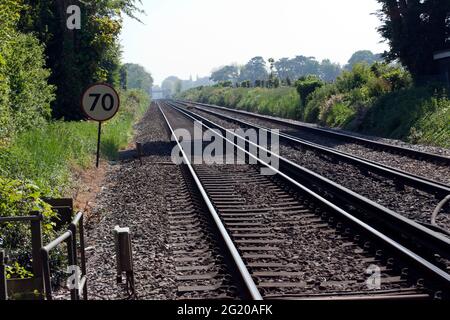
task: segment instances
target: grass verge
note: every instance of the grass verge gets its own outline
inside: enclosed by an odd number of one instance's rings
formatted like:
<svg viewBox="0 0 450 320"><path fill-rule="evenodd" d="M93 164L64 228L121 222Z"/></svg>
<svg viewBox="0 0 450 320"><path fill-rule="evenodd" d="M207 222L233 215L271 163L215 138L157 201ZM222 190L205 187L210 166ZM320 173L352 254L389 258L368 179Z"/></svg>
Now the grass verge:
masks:
<svg viewBox="0 0 450 320"><path fill-rule="evenodd" d="M39 128L32 129L20 134L6 147L0 148L0 176L16 180L31 181L39 187L46 196L61 196L71 185L72 168L75 166L85 168L91 165L96 150L97 130L97 122L58 122L49 123ZM129 91L122 94L123 105L117 116L112 120L104 124L102 132L101 157L111 160L115 159L119 150L127 145L133 133L133 124L142 116L149 104L149 99L146 94L138 91Z"/></svg>

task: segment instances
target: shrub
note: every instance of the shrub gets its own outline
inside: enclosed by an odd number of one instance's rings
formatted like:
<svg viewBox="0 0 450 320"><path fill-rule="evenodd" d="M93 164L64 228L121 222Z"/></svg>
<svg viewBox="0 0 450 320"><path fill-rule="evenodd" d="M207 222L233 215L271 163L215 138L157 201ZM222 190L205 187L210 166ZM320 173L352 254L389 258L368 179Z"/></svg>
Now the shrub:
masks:
<svg viewBox="0 0 450 320"><path fill-rule="evenodd" d="M43 195L40 189L35 185L30 182L26 182L0 177L0 216L4 217L29 216L31 212L38 212L43 215L43 242L48 243L51 239L55 238L54 225L53 221L56 217L56 213L52 211L50 206L41 199ZM31 264L31 232L29 223L7 223L0 226L0 246L5 249L11 262L7 269L8 273L8 277L15 277L22 278L31 276L32 265Z"/></svg>
<svg viewBox="0 0 450 320"><path fill-rule="evenodd" d="M5 144L5 138L11 138L15 132L23 131L34 126L41 126L51 115L50 103L54 100L54 87L47 83L50 74L49 70L45 69L44 48L33 35L20 33L14 29L22 7L20 2L8 1L0 4L0 145Z"/></svg>
<svg viewBox="0 0 450 320"><path fill-rule="evenodd" d="M295 84L297 91L300 96L301 102L302 102L302 106L306 106L306 104L307 100L311 93L312 93L316 90L324 85L324 82L321 80L316 76L311 75L306 77L302 77L298 80L297 80Z"/></svg>
<svg viewBox="0 0 450 320"><path fill-rule="evenodd" d="M361 87L367 83L372 75L370 67L365 63L359 63L354 65L352 71L345 71L338 77L336 81L336 85L340 92L346 92Z"/></svg>
<svg viewBox="0 0 450 320"><path fill-rule="evenodd" d="M360 129L364 132L368 133L392 138L405 139L409 138L410 142L418 142L429 143L436 142L440 145L448 147L450 115L450 100L444 95L436 94L431 88L423 87L407 89L387 94L376 101L368 112Z"/></svg>

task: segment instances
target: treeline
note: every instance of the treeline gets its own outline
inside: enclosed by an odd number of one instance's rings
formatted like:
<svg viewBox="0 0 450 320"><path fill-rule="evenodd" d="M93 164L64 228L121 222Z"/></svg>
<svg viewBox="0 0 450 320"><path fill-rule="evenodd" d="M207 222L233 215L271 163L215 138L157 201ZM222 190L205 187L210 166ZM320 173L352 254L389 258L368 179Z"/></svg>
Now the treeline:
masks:
<svg viewBox="0 0 450 320"><path fill-rule="evenodd" d="M229 65L220 68L212 72L210 79L223 86L256 87L278 88L281 84L289 86L293 84L295 80L308 75L312 75L326 82L332 82L345 70L351 70L354 65L359 62L365 62L369 64L382 60L381 54L375 54L368 50L356 51L349 60L347 65L343 66L328 59L325 59L320 62L313 57L308 57L301 55L292 58L282 58L276 61L272 57L266 61L263 57L259 56L253 58L243 66Z"/></svg>
<svg viewBox="0 0 450 320"><path fill-rule="evenodd" d="M255 57L243 67L227 66L215 71L211 77L220 83L212 87L204 87L190 90L182 94L183 98L286 117L388 137L406 139L412 142L418 142L450 147L450 109L448 73L442 63L437 63L434 57L436 53L450 50L450 1L425 0L421 1L377 0L382 6L377 13L381 21L381 25L378 30L390 47L389 51L385 52L380 56L367 51L357 51L343 68L332 64L329 72L324 72L324 67L330 63L319 62L312 58L301 56L291 59L269 60L269 69L262 57Z"/></svg>
<svg viewBox="0 0 450 320"><path fill-rule="evenodd" d="M154 81L151 74L143 67L137 64L130 63L126 63L121 67L120 72L120 84L121 88L126 90L129 89L136 89L141 90L146 93L150 94Z"/></svg>
<svg viewBox="0 0 450 320"><path fill-rule="evenodd" d="M176 94L180 93L182 91L188 90L195 87L212 85L215 83L208 78L210 77L201 77L197 76L195 80L191 77L187 80L183 80L175 76L170 76L162 81L161 87L157 86L154 87L155 90L164 90L166 93L166 97Z"/></svg>
<svg viewBox="0 0 450 320"><path fill-rule="evenodd" d="M410 73L398 65L377 62L371 65L364 63L358 63L349 71L345 71L332 83L324 82L316 76L311 75L298 79L293 87L284 86L277 88L256 87L252 88L241 87L213 86L195 88L182 93L178 97L182 99L219 105L264 114L300 120L374 135L406 140L413 143L423 143L450 148L450 108L450 100L447 95L447 90L437 83L416 87Z"/></svg>

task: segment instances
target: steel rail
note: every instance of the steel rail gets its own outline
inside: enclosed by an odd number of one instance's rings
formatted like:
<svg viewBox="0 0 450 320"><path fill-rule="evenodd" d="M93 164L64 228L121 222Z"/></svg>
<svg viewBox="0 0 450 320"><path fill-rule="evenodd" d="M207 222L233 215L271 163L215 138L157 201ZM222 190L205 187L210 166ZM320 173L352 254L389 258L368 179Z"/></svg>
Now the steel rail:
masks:
<svg viewBox="0 0 450 320"><path fill-rule="evenodd" d="M450 194L450 186L445 184L422 177L388 166L384 165L368 160L331 148L319 145L282 132L276 133L265 127L249 122L202 108L196 107L197 109L229 121L237 123L246 127L264 131L268 133L271 132L279 136L279 138L287 143L300 145L311 150L318 151L324 154L330 155L343 161L363 167L368 168L372 171L381 174L397 181L406 182L408 185L433 194L437 197L442 198Z"/></svg>
<svg viewBox="0 0 450 320"><path fill-rule="evenodd" d="M347 212L323 197L303 185L285 173L262 160L250 152L240 146L223 134L223 130L235 138L252 144L251 142L235 134L229 130L221 127L206 119L201 124L205 129L220 133L222 139L242 151L247 155L257 161L260 165L265 167L272 171L316 200L320 203L339 215L357 226L398 254L405 259L411 262L418 268L430 276L449 292L450 288L450 274L430 262L403 245L379 231L353 215ZM190 112L189 112L172 105L173 108L183 114L188 118L194 121L200 120L195 116L202 117ZM423 231L427 231L432 232L414 222L409 221L409 223L415 224L417 228ZM256 145L257 148L266 152L270 151L260 146ZM437 234L436 235L439 239L441 236ZM209 126L204 123L209 123Z"/></svg>
<svg viewBox="0 0 450 320"><path fill-rule="evenodd" d="M179 141L166 115L158 103L158 107L165 120L167 125L174 140L175 140L192 177L196 184L209 211L231 256L240 275L248 292L253 300L262 300L262 297L248 270L232 240L221 220L214 206L208 196L203 186Z"/></svg>
<svg viewBox="0 0 450 320"><path fill-rule="evenodd" d="M296 122L296 123L287 120L254 113L242 110L239 110L203 103L194 102L203 106L246 115L258 118L298 129L320 134L335 138L338 138L342 140L354 142L371 146L373 148L383 149L406 155L413 158L420 158L443 163L450 165L450 157L440 155L411 149L386 143L370 140L370 139L353 136L345 133L337 132L321 128L310 126ZM180 100L186 103L193 103L189 101Z"/></svg>
<svg viewBox="0 0 450 320"><path fill-rule="evenodd" d="M363 212L360 216L367 221L368 220L375 221L390 232L391 236L399 239L404 243L404 235L408 239L409 243L417 247L426 248L427 253L432 255L437 253L442 257L450 260L450 239L437 232L401 215L334 182L312 171L290 161L242 137L227 129L220 126L204 117L172 105L176 109L182 113L205 124L209 124L208 129L215 128L221 132L229 134L253 146L274 157L278 158L281 172L291 175L302 181L308 185L322 187L336 196L340 199L358 208ZM369 218L365 218L364 215L369 215ZM428 251L433 248L433 252Z"/></svg>

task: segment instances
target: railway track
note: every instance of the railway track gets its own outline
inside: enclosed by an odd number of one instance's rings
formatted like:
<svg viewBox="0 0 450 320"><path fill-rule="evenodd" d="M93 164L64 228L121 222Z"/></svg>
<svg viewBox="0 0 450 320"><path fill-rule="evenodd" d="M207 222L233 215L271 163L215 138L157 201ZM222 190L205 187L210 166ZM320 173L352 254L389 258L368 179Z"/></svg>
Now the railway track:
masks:
<svg viewBox="0 0 450 320"><path fill-rule="evenodd" d="M437 232L395 212L378 203L359 194L308 169L263 148L243 137L211 121L204 117L190 111L181 109L170 102L169 103L175 108L187 116L202 122L209 128L213 128L221 132L225 137L228 133L240 142L243 141L255 148L259 149L263 153L269 153L274 157L278 158L280 170L294 179L298 182L314 191L333 203L345 209L363 221L368 223L408 247L412 248L432 261L441 265L445 269L449 267L450 263L450 239L440 232ZM374 190L379 193L390 192L385 190Z"/></svg>
<svg viewBox="0 0 450 320"><path fill-rule="evenodd" d="M377 150L384 150L393 154L397 154L405 155L414 159L427 160L432 162L450 165L450 157L443 154L431 153L400 146L356 136L333 130L300 123L300 122L268 116L241 110L232 109L204 103L194 103L199 105L233 114L239 114L249 118L245 119L259 119L264 120L264 123L269 123L281 125L282 127L293 128L298 130L312 133L321 136L325 136L345 141L367 146ZM179 101L185 103L190 103L192 102Z"/></svg>
<svg viewBox="0 0 450 320"><path fill-rule="evenodd" d="M441 154L426 152L392 144L355 136L329 129L322 128L287 119L283 119L262 115L241 110L237 110L208 104L182 101L176 101L188 105L192 105L198 107L202 107L203 111L209 112L213 110L220 112L221 116L227 116L256 125L272 129L279 129L289 136L294 137L304 142L338 151L342 154L347 155L380 165L390 167L390 169L406 172L413 176L417 176L417 169L421 167L428 167L428 171L436 171L431 179L427 179L424 175L419 178L446 185L450 185L450 177L448 173L448 169L450 165L450 157L443 153Z"/></svg>
<svg viewBox="0 0 450 320"><path fill-rule="evenodd" d="M248 157L255 157L259 165L238 164L220 165L191 164L188 157L183 153L186 166L217 229L217 235L228 252L229 260L235 273L236 287L243 289L241 296L248 298L352 299L376 299L449 298L450 277L444 267L431 262L370 226L351 213L337 206L300 183L283 168L270 168L278 174L271 177L259 175L258 168L271 166L238 146L235 137L231 140L223 135L224 141L245 152ZM196 116L162 101L159 107L168 125L172 136L178 138L174 130L192 128ZM426 247L435 254L442 253L436 245L439 240ZM213 124L206 120L202 125L204 129L212 128ZM430 231L429 237L435 236L441 240L437 234ZM411 231L401 233L411 236ZM416 227L420 230L421 225L411 224ZM224 130L215 128L218 133ZM179 141L178 148L183 148ZM419 243L425 245L424 239Z"/></svg>
<svg viewBox="0 0 450 320"><path fill-rule="evenodd" d="M227 268L227 262L228 256L215 236L217 230L208 218L207 210L198 196L199 192L194 183L189 177L189 172L185 165L180 167L181 173L184 178L184 184L175 186L168 195L167 199L170 228L174 262L177 275L177 292L179 297L183 299L199 299L203 298L228 299L238 298L238 290L234 287L231 275L234 271Z"/></svg>
<svg viewBox="0 0 450 320"><path fill-rule="evenodd" d="M288 159L320 174L358 193L383 205L436 231L450 235L450 222L445 215L440 215L438 223L432 222L433 212L437 205L450 194L450 186L405 172L397 169L372 162L342 152L304 141L288 134L282 132L277 135L282 143L281 154ZM191 110L208 119L216 122L221 122L221 126L231 126L227 123L237 124L234 128L249 128L269 132L269 129L256 124L202 108L198 109L196 105L190 104Z"/></svg>

